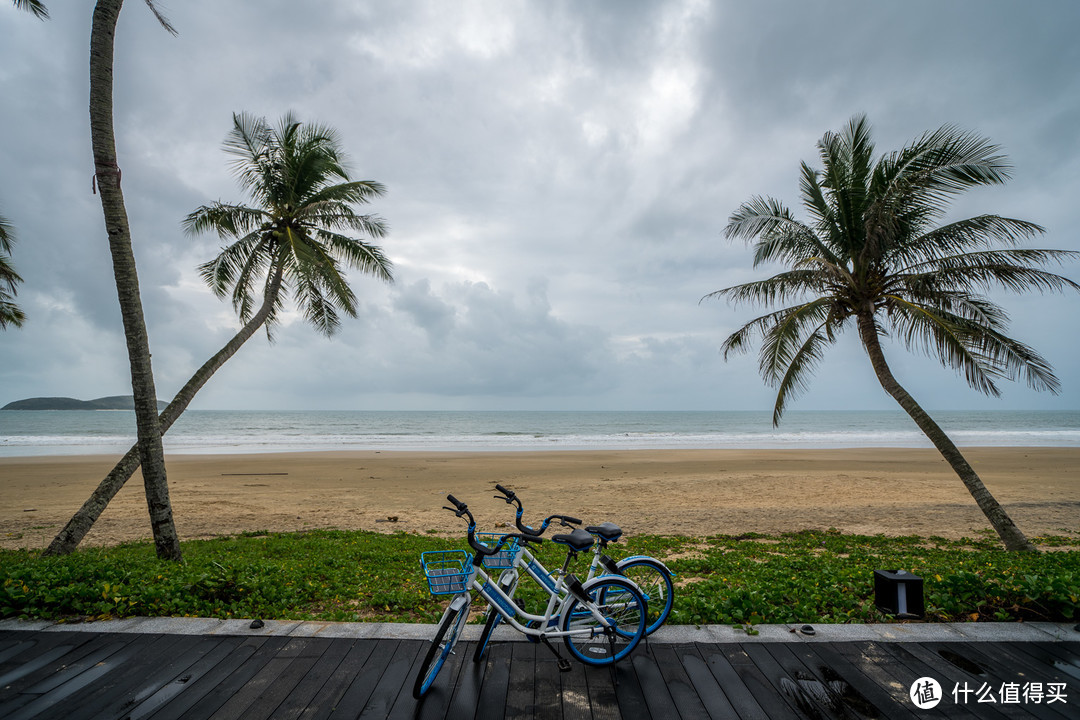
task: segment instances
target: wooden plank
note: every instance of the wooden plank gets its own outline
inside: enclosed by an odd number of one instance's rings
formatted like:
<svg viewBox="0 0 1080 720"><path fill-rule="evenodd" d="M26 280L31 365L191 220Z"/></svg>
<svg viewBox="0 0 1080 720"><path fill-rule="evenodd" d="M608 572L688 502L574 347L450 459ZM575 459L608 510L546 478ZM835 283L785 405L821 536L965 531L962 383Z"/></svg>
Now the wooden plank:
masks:
<svg viewBox="0 0 1080 720"><path fill-rule="evenodd" d="M475 649L476 643L461 643L465 647L458 652L462 656L461 665L451 700L444 717L453 720L471 720L475 717L480 699L480 694L484 679L484 672L486 665L486 661L478 663L472 660Z"/></svg>
<svg viewBox="0 0 1080 720"><path fill-rule="evenodd" d="M263 720L273 715L277 710L292 694L297 685L303 680L331 645L332 640L321 638L294 638L278 655L274 661L285 661L285 667L271 682L268 688L264 688L241 716L241 720ZM244 690L257 685L254 679Z"/></svg>
<svg viewBox="0 0 1080 720"><path fill-rule="evenodd" d="M829 717L836 716L915 718L914 714L905 707L911 703L907 692L891 696L869 680L861 673L834 653L832 663L824 660L812 650L812 644L773 643L764 645L797 687L792 690L802 711L812 716L819 713ZM875 699L870 700L864 692Z"/></svg>
<svg viewBox="0 0 1080 720"><path fill-rule="evenodd" d="M182 691L154 715L154 720L181 720L194 717L207 718L225 702L230 694L244 683L262 667L284 643L281 639L262 636L238 638L241 642L235 646L231 641L225 647L229 650L228 654L215 665L211 666L201 663L197 673L192 673L192 678L182 685Z"/></svg>
<svg viewBox="0 0 1080 720"><path fill-rule="evenodd" d="M1060 678L1067 679L1072 682L1080 681L1080 653L1071 652L1065 643L1046 642L1048 643L1019 643L1015 645L1015 650L1034 660L1041 672L1052 672ZM1033 678L1035 682L1039 678Z"/></svg>
<svg viewBox="0 0 1080 720"><path fill-rule="evenodd" d="M151 715L169 703L188 687L190 683L210 671L228 658L241 645L241 638L233 637L226 638L207 636L200 636L198 645L190 652L177 658L163 669L163 675L170 678L160 687L148 695L140 691L123 703L123 712L115 714L128 720L141 720Z"/></svg>
<svg viewBox="0 0 1080 720"><path fill-rule="evenodd" d="M511 645L517 643L492 643L485 654L486 659L484 663L485 671L476 714L477 720L500 720L505 717L506 701L510 678L511 652Z"/></svg>
<svg viewBox="0 0 1080 720"><path fill-rule="evenodd" d="M926 664L906 648L918 643L872 643L865 643L869 652L873 652L875 661L893 675L903 688L910 689L917 679L930 677L938 681L942 687L943 701L934 711L948 711L948 717L960 717L999 718L1003 716L990 707L977 707L954 703L952 692L955 682L965 679L959 669L941 667ZM941 661L944 666L949 664Z"/></svg>
<svg viewBox="0 0 1080 720"><path fill-rule="evenodd" d="M680 660L694 689L710 717L716 720L732 718L738 718L738 713L709 669L707 665L695 648L693 651L682 653Z"/></svg>
<svg viewBox="0 0 1080 720"><path fill-rule="evenodd" d="M64 664L58 667L47 677L27 688L23 692L41 695L55 690L64 685L69 685L67 694L82 685L77 681L78 676L91 669L102 666L108 660L119 653L124 657L137 650L148 642L147 636L124 636L108 635L102 637L102 643L92 652L86 654L77 660L71 661L68 656L64 658Z"/></svg>
<svg viewBox="0 0 1080 720"><path fill-rule="evenodd" d="M616 691L611 671L607 668L599 668L575 663L572 673L579 674L584 680L588 695L591 712L594 720L618 720L623 717L620 706L620 699ZM639 706L642 718L647 711L642 696ZM634 716L626 715L627 719Z"/></svg>
<svg viewBox="0 0 1080 720"><path fill-rule="evenodd" d="M592 720L594 716L592 710L587 679L583 668L580 663L574 663L569 672L559 672L559 679L561 710L561 716L565 720Z"/></svg>
<svg viewBox="0 0 1080 720"><path fill-rule="evenodd" d="M19 631L11 634L11 645L6 647L4 657L0 659L0 676L4 675L12 669L20 667L56 647L63 645L76 647L93 639L94 635L90 633L80 632L37 632Z"/></svg>
<svg viewBox="0 0 1080 720"><path fill-rule="evenodd" d="M505 708L506 717L520 719L532 718L534 711L534 680L537 644L525 642L513 642L511 646L511 660Z"/></svg>
<svg viewBox="0 0 1080 720"><path fill-rule="evenodd" d="M81 713L89 717L113 716L138 704L136 697L144 698L151 695L175 677L175 670L171 668L176 659L185 656L202 640L197 636L171 635L166 634L159 636L141 652L121 662L121 666L100 681L95 683L85 692L71 698L70 702L77 705ZM139 668L142 672L131 672L132 667Z"/></svg>
<svg viewBox="0 0 1080 720"><path fill-rule="evenodd" d="M722 651L721 646L714 644L697 644L697 651L739 717L745 720L769 720L769 715L754 696L754 690L748 686L739 672ZM759 687L756 680L755 687Z"/></svg>
<svg viewBox="0 0 1080 720"><path fill-rule="evenodd" d="M646 700L655 695L663 698L663 693L648 680L654 667L659 673L659 686L665 689L672 702L673 708L678 715L685 720L709 720L709 715L682 666L678 651L671 645L656 644L650 648L651 659L648 663L648 654L636 654L634 660L639 678L646 692ZM648 674L643 673L639 661L644 665L649 665ZM663 717L668 716L653 712L654 717Z"/></svg>
<svg viewBox="0 0 1080 720"><path fill-rule="evenodd" d="M948 688L942 683L947 697L956 704L967 707L977 714L990 714L988 708L1003 717L1016 718L1027 718L1032 717L1056 720L1061 717L1054 709L1040 704L1027 707L1000 703L998 696L1001 685L1006 682L1024 682L1024 677L1011 669L1007 669L999 662L986 657L975 648L976 643L929 643L908 643L904 649L931 667L940 668L942 674L949 673L950 682ZM985 688L987 702L978 702ZM960 694L953 696L953 688L960 690ZM969 688L972 694L965 693ZM958 688L953 682L960 683Z"/></svg>
<svg viewBox="0 0 1080 720"><path fill-rule="evenodd" d="M358 718L363 711L369 699L374 692L383 673L387 669L399 648L400 641L392 640L378 640L370 654L355 674L350 678L347 687L338 700L325 714L320 716L331 717Z"/></svg>
<svg viewBox="0 0 1080 720"><path fill-rule="evenodd" d="M561 677L556 657L545 647L537 647L535 654L534 697L534 720L558 720L563 718L563 703Z"/></svg>
<svg viewBox="0 0 1080 720"><path fill-rule="evenodd" d="M406 703L416 703L411 695L414 676L410 676L410 670L421 652L426 652L430 644L426 641L414 640L404 640L399 643L398 647L370 696L359 717L385 720L403 692L407 698Z"/></svg>
<svg viewBox="0 0 1080 720"><path fill-rule="evenodd" d="M299 716L301 720L325 720L344 702L345 695L355 686L362 682L359 676L362 672L375 673L371 666L377 666L382 655L375 652L386 653L389 642L370 639L361 639L354 642L339 665L330 675ZM370 679L370 687L374 687L377 675ZM359 714L358 707L352 718ZM388 659L391 654L387 653L384 659ZM363 701L358 706L362 707Z"/></svg>
<svg viewBox="0 0 1080 720"><path fill-rule="evenodd" d="M747 643L736 645L719 645L721 653L725 655L743 683L751 692L769 718L804 718L803 714L784 698L779 682L780 670L766 650L756 643Z"/></svg>
<svg viewBox="0 0 1080 720"><path fill-rule="evenodd" d="M77 647L77 643L57 643L51 645L37 644L12 658L11 665L0 677L0 708L6 701L16 698L24 688L29 687L54 672L56 663L75 651ZM78 638L85 642L88 638Z"/></svg>
<svg viewBox="0 0 1080 720"><path fill-rule="evenodd" d="M87 655L78 662L63 668L49 678L26 690L26 694L37 694L36 699L10 714L7 720L27 720L47 713L59 716L68 714L55 706L80 707L79 696L104 680L108 676L121 668L155 640L156 636L136 636L112 637L111 642L97 652Z"/></svg>
<svg viewBox="0 0 1080 720"><path fill-rule="evenodd" d="M0 645L0 668L3 668L8 661L32 650L38 644L35 640L28 638L10 640L5 642ZM17 665L18 661L11 664Z"/></svg>
<svg viewBox="0 0 1080 720"><path fill-rule="evenodd" d="M792 645L792 650L809 667L817 666L819 676L827 682L841 682L869 704L883 717L893 720L913 720L917 717L911 709L909 691L899 687L899 684L883 684L876 682L856 664L845 659L829 643L807 643ZM845 689L837 688L838 692L849 698L848 703L859 707L861 702L851 697ZM856 710L861 716L872 717L873 713L866 710Z"/></svg>
<svg viewBox="0 0 1080 720"><path fill-rule="evenodd" d="M52 676L66 664L75 663L90 654L98 651L107 644L103 636L87 633L66 633L53 644L43 642L18 658L23 661L0 676L0 702L14 697L28 688L36 685ZM61 638L66 638L68 642L63 642ZM58 664L62 657L63 665Z"/></svg>
<svg viewBox="0 0 1080 720"><path fill-rule="evenodd" d="M296 720L314 700L354 646L355 641L347 638L334 639L326 638L327 647L304 676L297 682L288 696L269 717L268 720Z"/></svg>
<svg viewBox="0 0 1080 720"><path fill-rule="evenodd" d="M603 675L613 682L614 690L617 700L620 713L623 718L632 719L649 717L649 709L645 696L645 692L632 661L625 659L613 666L609 666L590 668L589 683L592 688L593 679Z"/></svg>

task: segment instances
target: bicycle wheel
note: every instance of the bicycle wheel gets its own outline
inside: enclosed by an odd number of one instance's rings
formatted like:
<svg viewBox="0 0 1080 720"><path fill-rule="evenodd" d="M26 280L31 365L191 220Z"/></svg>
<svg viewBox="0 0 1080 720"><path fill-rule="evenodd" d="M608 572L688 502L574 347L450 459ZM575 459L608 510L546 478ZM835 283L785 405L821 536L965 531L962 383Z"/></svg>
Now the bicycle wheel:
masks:
<svg viewBox="0 0 1080 720"><path fill-rule="evenodd" d="M427 692L454 647L467 618L469 608L466 604L461 610L449 610L443 618L438 628L431 647L426 655L414 684L413 693L414 698L419 699Z"/></svg>
<svg viewBox="0 0 1080 720"><path fill-rule="evenodd" d="M502 616L489 605L484 626L473 656L473 662L481 662L489 643L491 635L495 629L502 621ZM500 577L499 588L512 599L517 586L518 576L516 572L507 569Z"/></svg>
<svg viewBox="0 0 1080 720"><path fill-rule="evenodd" d="M670 572L660 563L650 558L631 558L618 563L619 570L640 589L648 605L646 635L653 633L666 622L672 609L674 597L674 588Z"/></svg>
<svg viewBox="0 0 1080 720"><path fill-rule="evenodd" d="M647 605L641 594L632 583L618 576L601 576L585 584L585 590L593 600L587 604L573 596L568 600L561 617L560 626L561 631L579 631L579 634L564 636L564 643L571 654L581 662L590 665L609 665L627 656L637 645L645 634L647 611ZM603 623L592 614L589 605L593 605L607 623ZM610 632L604 625L610 624Z"/></svg>

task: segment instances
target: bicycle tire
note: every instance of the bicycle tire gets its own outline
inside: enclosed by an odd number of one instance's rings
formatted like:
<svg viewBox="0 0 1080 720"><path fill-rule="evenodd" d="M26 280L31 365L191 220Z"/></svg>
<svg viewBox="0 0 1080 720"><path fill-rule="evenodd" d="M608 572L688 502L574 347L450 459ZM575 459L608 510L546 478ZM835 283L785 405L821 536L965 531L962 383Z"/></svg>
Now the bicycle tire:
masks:
<svg viewBox="0 0 1080 720"><path fill-rule="evenodd" d="M584 664L598 666L610 665L628 656L645 635L647 612L647 603L633 583L619 576L605 575L594 579L585 584L585 590L598 606L605 619L615 621L617 630L611 637L603 630L603 625L595 618L581 599L573 596L569 599L560 619L560 629L564 631L588 629L594 630L587 636L563 636L564 643L571 655ZM605 600L618 600L617 605L605 605Z"/></svg>
<svg viewBox="0 0 1080 720"><path fill-rule="evenodd" d="M674 600L674 585L669 571L660 563L650 558L639 557L626 560L618 563L619 570L640 589L648 605L648 616L646 635L650 635L665 623L670 615Z"/></svg>
<svg viewBox="0 0 1080 720"><path fill-rule="evenodd" d="M431 646L427 653L416 678L413 689L413 696L417 699L422 698L430 688L457 641L468 614L469 608L467 604L463 609L449 611L444 617L439 625Z"/></svg>

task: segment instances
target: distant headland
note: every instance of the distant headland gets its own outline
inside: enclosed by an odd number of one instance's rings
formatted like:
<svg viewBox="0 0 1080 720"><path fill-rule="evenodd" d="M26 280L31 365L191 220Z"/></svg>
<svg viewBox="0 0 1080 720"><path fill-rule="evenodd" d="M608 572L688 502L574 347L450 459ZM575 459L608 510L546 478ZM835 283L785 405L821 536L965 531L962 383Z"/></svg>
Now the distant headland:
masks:
<svg viewBox="0 0 1080 720"><path fill-rule="evenodd" d="M0 409L1 410L134 410L133 396L109 396L87 401L64 397L39 397L20 400L9 403ZM158 407L159 411L164 409L168 403L158 400Z"/></svg>

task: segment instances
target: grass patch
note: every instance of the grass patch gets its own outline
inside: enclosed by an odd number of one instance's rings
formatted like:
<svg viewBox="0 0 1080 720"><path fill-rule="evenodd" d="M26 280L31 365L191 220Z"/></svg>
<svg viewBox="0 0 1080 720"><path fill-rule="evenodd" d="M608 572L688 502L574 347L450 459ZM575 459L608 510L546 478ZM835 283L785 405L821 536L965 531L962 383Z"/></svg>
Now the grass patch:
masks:
<svg viewBox="0 0 1080 720"><path fill-rule="evenodd" d="M252 617L295 620L435 622L448 598L431 596L418 560L421 552L465 547L464 539L402 533L390 535L359 531L320 530L298 533L251 532L240 536L183 543L183 564L158 561L150 542L82 550L65 558L44 558L31 551L0 551L0 616L60 620L144 616ZM876 569L905 569L924 578L928 621L1026 620L1074 621L1080 618L1080 554L1075 537L1036 538L1038 545L1055 551L1036 555L1006 553L990 538L955 541L940 538L861 536L828 531L765 536L717 536L705 538L641 536L614 545L609 555L645 554L664 559L675 573L678 586L671 624L836 623L889 621L874 605L872 572ZM565 554L547 542L537 551L547 568L559 567ZM527 607L539 613L541 594L522 592ZM587 559L579 558L575 566L583 570Z"/></svg>

